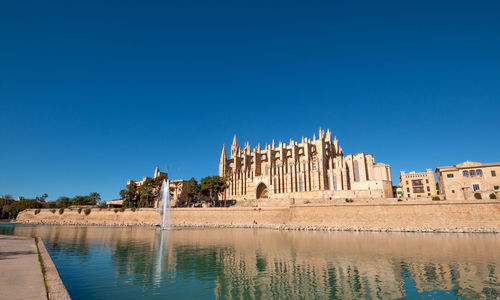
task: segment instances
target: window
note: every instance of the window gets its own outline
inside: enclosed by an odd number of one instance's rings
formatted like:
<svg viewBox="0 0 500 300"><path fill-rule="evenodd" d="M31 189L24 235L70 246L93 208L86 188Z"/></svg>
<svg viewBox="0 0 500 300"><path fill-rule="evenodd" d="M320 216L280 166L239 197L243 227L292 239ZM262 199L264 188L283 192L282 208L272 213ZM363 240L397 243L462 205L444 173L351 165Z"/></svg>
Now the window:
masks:
<svg viewBox="0 0 500 300"><path fill-rule="evenodd" d="M494 190L498 190L499 188L499 186L494 186Z"/></svg>
<svg viewBox="0 0 500 300"><path fill-rule="evenodd" d="M491 176L494 177L496 177L496 171L494 170L491 171Z"/></svg>
<svg viewBox="0 0 500 300"><path fill-rule="evenodd" d="M477 169L476 171L476 175L478 176L482 176L482 170L481 169Z"/></svg>
<svg viewBox="0 0 500 300"><path fill-rule="evenodd" d="M408 197L411 197L410 193L409 195L408 193Z"/></svg>
<svg viewBox="0 0 500 300"><path fill-rule="evenodd" d="M428 193L428 197L429 196L432 194Z"/></svg>
<svg viewBox="0 0 500 300"><path fill-rule="evenodd" d="M455 190L451 190L452 193L455 193Z"/></svg>
<svg viewBox="0 0 500 300"><path fill-rule="evenodd" d="M407 188L407 192L410 192L410 188Z"/></svg>
<svg viewBox="0 0 500 300"><path fill-rule="evenodd" d="M412 180L412 184L413 186L418 185L423 185L423 183L422 179L417 179L419 180Z"/></svg>
<svg viewBox="0 0 500 300"><path fill-rule="evenodd" d="M429 180L427 178L426 181L427 185L429 182Z"/></svg>
<svg viewBox="0 0 500 300"><path fill-rule="evenodd" d="M447 174L447 178L452 178L455 176L452 174Z"/></svg>
<svg viewBox="0 0 500 300"><path fill-rule="evenodd" d="M466 170L463 171L463 176L466 177L470 176L469 175L469 172Z"/></svg>
<svg viewBox="0 0 500 300"><path fill-rule="evenodd" d="M475 170L470 170L470 175L471 177L475 176Z"/></svg>
<svg viewBox="0 0 500 300"><path fill-rule="evenodd" d="M355 182L359 182L360 181L359 176L359 167L357 162L354 162L354 180Z"/></svg>
<svg viewBox="0 0 500 300"><path fill-rule="evenodd" d="M480 189L480 188L479 184L473 184L473 190L476 191Z"/></svg>
<svg viewBox="0 0 500 300"><path fill-rule="evenodd" d="M427 190L429 193L430 189L430 188L431 187L427 186Z"/></svg>
<svg viewBox="0 0 500 300"><path fill-rule="evenodd" d="M418 187L413 187L413 193L423 193L424 191L424 190L423 186L416 186Z"/></svg>
<svg viewBox="0 0 500 300"><path fill-rule="evenodd" d="M406 181L407 186L409 183L409 181Z"/></svg>

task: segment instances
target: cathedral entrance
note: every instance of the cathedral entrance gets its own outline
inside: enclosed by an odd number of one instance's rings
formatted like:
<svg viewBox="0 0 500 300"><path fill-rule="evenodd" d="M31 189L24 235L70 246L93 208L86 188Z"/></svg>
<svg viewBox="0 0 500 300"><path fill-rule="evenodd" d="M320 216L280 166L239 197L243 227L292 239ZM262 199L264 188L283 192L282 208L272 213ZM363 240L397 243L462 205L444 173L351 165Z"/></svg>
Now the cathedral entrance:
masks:
<svg viewBox="0 0 500 300"><path fill-rule="evenodd" d="M267 186L263 183L260 183L257 188L256 193L256 197L257 199L264 198L268 198L268 190Z"/></svg>

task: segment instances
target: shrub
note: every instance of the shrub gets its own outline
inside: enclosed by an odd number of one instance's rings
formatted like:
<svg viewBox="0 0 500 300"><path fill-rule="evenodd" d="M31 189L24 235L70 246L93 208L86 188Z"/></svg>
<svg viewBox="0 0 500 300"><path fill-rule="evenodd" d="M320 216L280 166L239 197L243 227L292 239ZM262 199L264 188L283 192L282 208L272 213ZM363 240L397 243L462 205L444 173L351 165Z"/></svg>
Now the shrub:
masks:
<svg viewBox="0 0 500 300"><path fill-rule="evenodd" d="M120 212L124 212L126 208L125 207L121 207L123 208L120 208Z"/></svg>
<svg viewBox="0 0 500 300"><path fill-rule="evenodd" d="M136 211L136 208L131 208L131 211L134 212Z"/></svg>
<svg viewBox="0 0 500 300"><path fill-rule="evenodd" d="M64 208L60 208L59 210L59 214L62 215L64 212Z"/></svg>
<svg viewBox="0 0 500 300"><path fill-rule="evenodd" d="M113 212L114 211L116 213L120 210L118 208L114 208Z"/></svg>
<svg viewBox="0 0 500 300"><path fill-rule="evenodd" d="M496 194L492 193L489 195L490 200L491 199L497 199L497 198Z"/></svg>
<svg viewBox="0 0 500 300"><path fill-rule="evenodd" d="M439 201L440 199L440 197L436 196L432 197L432 200L435 201Z"/></svg>
<svg viewBox="0 0 500 300"><path fill-rule="evenodd" d="M51 209L50 211L54 214L56 211L56 209Z"/></svg>
<svg viewBox="0 0 500 300"><path fill-rule="evenodd" d="M479 193L475 193L474 196L476 199L482 199L481 194Z"/></svg>
<svg viewBox="0 0 500 300"><path fill-rule="evenodd" d="M82 210L82 208L78 208L78 213L81 214Z"/></svg>
<svg viewBox="0 0 500 300"><path fill-rule="evenodd" d="M351 199L345 199L345 202L350 203L351 203L355 200Z"/></svg>
<svg viewBox="0 0 500 300"><path fill-rule="evenodd" d="M41 210L40 209L36 209L34 213L35 215L39 214Z"/></svg>
<svg viewBox="0 0 500 300"><path fill-rule="evenodd" d="M404 201L400 198L398 198L397 201L399 202Z"/></svg>
<svg viewBox="0 0 500 300"><path fill-rule="evenodd" d="M84 211L85 215L89 215L91 213L91 209L89 208L88 208L84 209Z"/></svg>
<svg viewBox="0 0 500 300"><path fill-rule="evenodd" d="M42 208L43 206L42 204L35 200L24 199L19 201L15 201L10 204L7 209L8 212L11 213L12 217L17 217L18 213L26 209L38 208Z"/></svg>

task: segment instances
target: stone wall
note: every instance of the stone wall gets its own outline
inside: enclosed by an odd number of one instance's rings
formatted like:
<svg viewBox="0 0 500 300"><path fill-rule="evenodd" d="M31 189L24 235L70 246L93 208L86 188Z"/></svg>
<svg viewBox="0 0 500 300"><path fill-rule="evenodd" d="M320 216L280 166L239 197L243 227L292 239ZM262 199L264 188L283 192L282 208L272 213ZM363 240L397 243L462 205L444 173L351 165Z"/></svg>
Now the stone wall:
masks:
<svg viewBox="0 0 500 300"><path fill-rule="evenodd" d="M172 223L177 226L239 227L263 227L285 229L361 230L388 231L496 232L500 232L500 201L491 202L459 203L445 203L441 202L420 204L410 203L376 204L356 203L350 203L331 205L310 204L294 205L287 207L244 207L222 208L172 208ZM124 210L92 209L88 215L75 209L65 209L61 215L58 210L42 209L37 211L33 209L21 212L16 221L23 223L52 224L97 225L155 225L160 223L160 217L155 209Z"/></svg>

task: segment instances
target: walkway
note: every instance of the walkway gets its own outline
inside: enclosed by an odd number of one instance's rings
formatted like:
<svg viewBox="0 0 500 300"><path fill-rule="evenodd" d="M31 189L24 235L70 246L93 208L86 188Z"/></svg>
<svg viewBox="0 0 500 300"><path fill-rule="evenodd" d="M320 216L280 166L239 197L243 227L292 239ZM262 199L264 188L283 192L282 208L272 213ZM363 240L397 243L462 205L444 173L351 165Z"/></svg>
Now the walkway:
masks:
<svg viewBox="0 0 500 300"><path fill-rule="evenodd" d="M0 299L42 299L46 300L47 296L35 241L33 238L0 235Z"/></svg>

